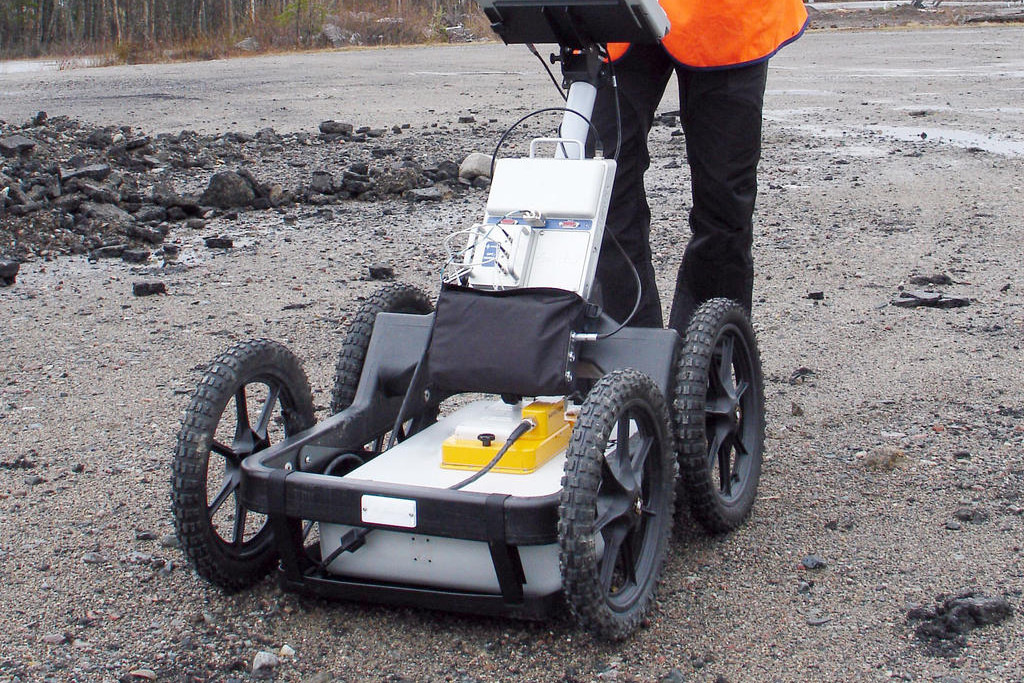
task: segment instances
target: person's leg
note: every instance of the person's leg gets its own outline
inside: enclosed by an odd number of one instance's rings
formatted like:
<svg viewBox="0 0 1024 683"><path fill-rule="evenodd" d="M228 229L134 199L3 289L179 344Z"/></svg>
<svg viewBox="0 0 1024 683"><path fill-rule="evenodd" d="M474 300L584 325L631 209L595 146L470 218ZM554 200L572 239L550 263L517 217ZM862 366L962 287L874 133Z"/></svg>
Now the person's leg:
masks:
<svg viewBox="0 0 1024 683"><path fill-rule="evenodd" d="M760 158L763 99L768 62L750 66L716 71L678 70L682 119L691 174L693 204L690 215L691 238L679 268L669 326L683 334L692 314L701 303L716 296L736 299L750 311L752 303L753 272L752 245L752 218L757 190L757 166Z"/></svg>
<svg viewBox="0 0 1024 683"><path fill-rule="evenodd" d="M656 110L673 69L673 64L660 46L633 45L624 57L613 64L619 88L619 108L621 112L621 143L618 151L616 173L596 278L602 307L614 320L623 321L633 309L637 294L632 269L609 236L614 235L636 268L641 280L642 296L640 307L631 322L633 326L662 327L662 316L648 241L651 215L644 188L644 174L650 163L647 140ZM618 132L614 89L605 85L598 93L592 120L601 137L604 154L609 157L616 153Z"/></svg>

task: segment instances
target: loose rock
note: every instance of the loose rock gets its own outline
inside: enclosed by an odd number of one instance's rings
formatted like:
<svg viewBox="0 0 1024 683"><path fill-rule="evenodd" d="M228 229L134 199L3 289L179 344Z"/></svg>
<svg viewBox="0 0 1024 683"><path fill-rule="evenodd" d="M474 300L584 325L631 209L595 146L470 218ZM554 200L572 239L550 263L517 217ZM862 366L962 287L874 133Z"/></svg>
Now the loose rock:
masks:
<svg viewBox="0 0 1024 683"><path fill-rule="evenodd" d="M160 206L150 205L141 208L134 213L135 220L140 223L159 223L167 220L167 213L166 209Z"/></svg>
<svg viewBox="0 0 1024 683"><path fill-rule="evenodd" d="M112 172L111 166L104 164L95 164L80 168L67 170L60 168L60 177L62 182L68 182L75 179L88 179L102 182L108 178Z"/></svg>
<svg viewBox="0 0 1024 683"><path fill-rule="evenodd" d="M816 373L813 369L806 367L799 367L791 373L788 382L789 384L794 385L805 383L810 378L814 377Z"/></svg>
<svg viewBox="0 0 1024 683"><path fill-rule="evenodd" d="M129 249L122 252L121 259L127 263L139 264L147 262L150 259L151 253L148 249Z"/></svg>
<svg viewBox="0 0 1024 683"><path fill-rule="evenodd" d="M214 236L205 238L204 242L207 247L213 249L229 249L233 248L233 239L228 237Z"/></svg>
<svg viewBox="0 0 1024 683"><path fill-rule="evenodd" d="M974 524L981 524L989 520L989 516L988 512L981 508L961 507L954 512L954 518L962 522L968 522Z"/></svg>
<svg viewBox="0 0 1024 683"><path fill-rule="evenodd" d="M252 675L256 678L271 678L273 675L273 671L280 663L278 656L273 653L265 651L259 651L254 658L252 666Z"/></svg>
<svg viewBox="0 0 1024 683"><path fill-rule="evenodd" d="M467 156L460 165L458 174L459 178L472 182L475 178L482 176L490 178L492 159L491 155L475 152Z"/></svg>
<svg viewBox="0 0 1024 683"><path fill-rule="evenodd" d="M940 285L949 285L953 283L952 279L949 275L942 273L935 273L937 274L925 275L917 275L909 278L909 283L917 286Z"/></svg>
<svg viewBox="0 0 1024 683"><path fill-rule="evenodd" d="M945 309L964 307L970 305L970 299L962 297L954 297L943 293L924 290L907 290L891 302L893 306L910 308L919 307L927 307Z"/></svg>
<svg viewBox="0 0 1024 683"><path fill-rule="evenodd" d="M251 184L238 173L231 171L225 171L216 174L211 178L208 186L200 198L200 203L206 205L225 209L250 205L257 196Z"/></svg>
<svg viewBox="0 0 1024 683"><path fill-rule="evenodd" d="M124 244L113 244L100 247L90 252L90 259L96 260L110 258L120 258L129 245Z"/></svg>
<svg viewBox="0 0 1024 683"><path fill-rule="evenodd" d="M172 534L167 534L161 537L159 541L160 546L167 548L180 548L180 542L175 534L171 533Z"/></svg>
<svg viewBox="0 0 1024 683"><path fill-rule="evenodd" d="M141 297L166 293L166 285L162 282L137 282L133 284L133 295L137 297Z"/></svg>
<svg viewBox="0 0 1024 683"><path fill-rule="evenodd" d="M906 462L906 457L904 452L897 448L886 446L879 446L866 454L860 464L866 469L887 472L891 472Z"/></svg>
<svg viewBox="0 0 1024 683"><path fill-rule="evenodd" d="M14 157L28 154L37 146L37 142L25 136L19 134L0 138L0 152L5 156Z"/></svg>
<svg viewBox="0 0 1024 683"><path fill-rule="evenodd" d="M450 197L452 193L451 189L443 185L436 185L432 187L415 189L405 192L405 196L416 201L440 201Z"/></svg>
<svg viewBox="0 0 1024 683"><path fill-rule="evenodd" d="M16 261L4 259L0 259L0 286L6 287L14 285L20 269L20 263Z"/></svg>
<svg viewBox="0 0 1024 683"><path fill-rule="evenodd" d="M349 123L345 123L330 120L322 122L319 126L320 132L326 135L336 135L351 136L354 131L354 126Z"/></svg>
<svg viewBox="0 0 1024 683"><path fill-rule="evenodd" d="M814 570L826 568L827 564L825 560L818 555L813 554L804 557L801 561L802 568L809 570Z"/></svg>
<svg viewBox="0 0 1024 683"><path fill-rule="evenodd" d="M80 211L83 215L110 226L124 229L134 223L134 219L131 214L112 204L106 203L87 202L82 204Z"/></svg>
<svg viewBox="0 0 1024 683"><path fill-rule="evenodd" d="M332 175L326 171L314 171L312 175L312 180L310 184L310 189L321 194L333 194L335 190L334 179Z"/></svg>
<svg viewBox="0 0 1024 683"><path fill-rule="evenodd" d="M915 629L915 633L918 638L942 649L963 647L966 643L965 633L982 626L999 624L1013 614L1013 608L1004 596L990 596L972 591L968 591L951 598L941 599L933 606L915 606L908 610L908 620L920 622Z"/></svg>
<svg viewBox="0 0 1024 683"><path fill-rule="evenodd" d="M395 275L393 267L386 265L379 264L369 266L368 269L370 279L375 280L388 280L393 279Z"/></svg>
<svg viewBox="0 0 1024 683"><path fill-rule="evenodd" d="M154 245L158 245L164 240L165 236L164 232L156 228L134 224L129 226L125 232L128 236L139 241Z"/></svg>

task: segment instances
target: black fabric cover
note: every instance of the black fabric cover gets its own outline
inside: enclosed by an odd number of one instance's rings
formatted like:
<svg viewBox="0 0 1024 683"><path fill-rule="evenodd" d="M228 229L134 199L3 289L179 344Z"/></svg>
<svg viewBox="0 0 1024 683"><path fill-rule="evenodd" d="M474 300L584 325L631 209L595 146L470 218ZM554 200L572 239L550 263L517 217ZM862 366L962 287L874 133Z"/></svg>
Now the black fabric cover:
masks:
<svg viewBox="0 0 1024 683"><path fill-rule="evenodd" d="M443 391L458 392L504 393L524 396L563 395L568 387L566 376L571 331L579 329L586 303L575 292L550 288L525 288L490 292L449 285L441 291L435 311L434 327L427 355L428 382Z"/></svg>

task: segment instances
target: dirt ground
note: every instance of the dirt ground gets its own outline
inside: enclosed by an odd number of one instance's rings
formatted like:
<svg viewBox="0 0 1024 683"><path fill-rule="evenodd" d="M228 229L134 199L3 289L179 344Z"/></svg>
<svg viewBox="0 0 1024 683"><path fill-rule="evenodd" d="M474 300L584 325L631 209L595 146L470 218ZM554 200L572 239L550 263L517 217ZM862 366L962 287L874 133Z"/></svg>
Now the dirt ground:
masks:
<svg viewBox="0 0 1024 683"><path fill-rule="evenodd" d="M648 625L624 644L600 643L565 620L531 623L309 599L283 592L269 579L252 590L228 596L197 578L175 546L169 506L169 464L183 410L207 362L233 342L252 337L277 338L303 357L320 417L325 414L335 359L349 314L381 283L368 279L368 266L388 263L399 278L436 293L442 238L477 217L486 192L468 188L439 203L390 199L216 214L200 229L175 228L167 239L181 248L177 260L134 264L61 255L24 261L15 284L0 291L0 624L0 681L249 680L258 651L283 654L273 676L288 681L985 681L1024 681L1024 556L1024 258L1024 140L1020 132L1024 39L1019 27L965 26L946 29L814 32L787 48L771 64L756 229L755 321L765 370L768 416L767 460L754 515L738 532L713 538L686 524L677 527L658 602ZM549 100L544 72L509 48L477 45L215 64L162 66L4 77L0 119L19 123L41 108L95 124L128 124L153 133L177 129L186 105L198 107L195 129L310 131L328 117L371 126L412 125L375 142L427 163L481 149L522 113ZM655 127L647 186L654 210L652 243L661 291L669 293L683 246L689 193L684 147L676 127ZM908 610L968 591L1007 599L1015 613L1008 621L968 631L960 642L918 637ZM283 152L255 153L244 161L259 178L277 174L288 186L308 182L311 171L345 164L368 151L358 145L284 142ZM906 289L931 289L970 301L962 308L900 308L891 304ZM181 191L200 192L214 169L196 168L173 176ZM293 98L253 113L246 89ZM238 94L211 110L225 68ZM166 295L133 297L138 281L164 282ZM149 98L186 81L205 85L179 91L190 100ZM313 83L318 65L344 83L342 89ZM232 237L233 249L208 249L203 240L212 235ZM367 98L384 87L403 94Z"/></svg>
<svg viewBox="0 0 1024 683"><path fill-rule="evenodd" d="M909 2L867 3L819 2L808 6L810 21L809 28L813 30L856 29L873 29L903 27L919 28L986 23L1020 22L1024 17L1024 12L1012 2L998 3L990 2L974 4L963 2L945 3L928 0L916 8Z"/></svg>

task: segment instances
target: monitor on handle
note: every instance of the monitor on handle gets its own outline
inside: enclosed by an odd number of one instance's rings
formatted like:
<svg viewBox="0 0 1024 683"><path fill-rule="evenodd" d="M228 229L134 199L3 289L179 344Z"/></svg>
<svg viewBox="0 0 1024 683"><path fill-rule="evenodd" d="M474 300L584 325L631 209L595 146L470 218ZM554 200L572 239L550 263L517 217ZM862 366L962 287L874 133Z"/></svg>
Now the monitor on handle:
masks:
<svg viewBox="0 0 1024 683"><path fill-rule="evenodd" d="M571 49L579 49L610 42L655 43L668 34L669 20L656 0L478 0L496 33L507 43L556 43Z"/></svg>

